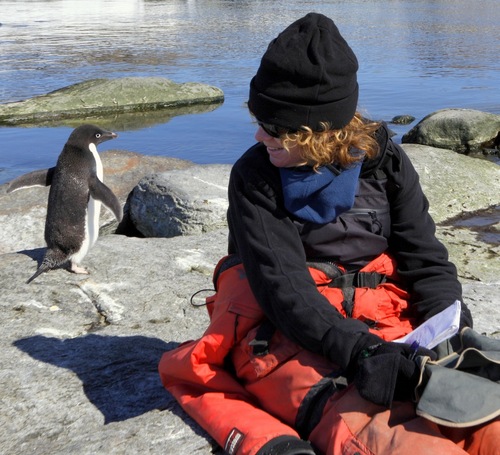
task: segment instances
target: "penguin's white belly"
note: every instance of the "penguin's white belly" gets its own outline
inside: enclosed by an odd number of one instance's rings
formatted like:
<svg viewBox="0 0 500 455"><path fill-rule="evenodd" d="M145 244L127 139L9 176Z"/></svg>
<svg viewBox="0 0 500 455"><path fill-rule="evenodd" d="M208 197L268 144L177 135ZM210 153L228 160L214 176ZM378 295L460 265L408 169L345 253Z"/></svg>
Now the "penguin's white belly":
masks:
<svg viewBox="0 0 500 455"><path fill-rule="evenodd" d="M88 203L86 217L84 224L84 237L80 249L70 257L71 262L78 265L83 259L91 248L95 243L99 234L99 222L101 206L101 202L90 197ZM102 182L103 176L103 168L101 160L94 144L90 144L89 148L93 155L96 163L96 175Z"/></svg>
<svg viewBox="0 0 500 455"><path fill-rule="evenodd" d="M88 203L87 220L87 233L89 240L89 248L93 246L98 238L99 232L99 222L101 207L101 202L93 199L91 196ZM95 160L96 166L96 174L98 179L102 182L103 180L103 168L101 160L96 148L94 144L90 144L89 148L93 155Z"/></svg>
<svg viewBox="0 0 500 455"><path fill-rule="evenodd" d="M85 234L81 245L79 250L69 257L72 264L80 264L83 259L86 255L90 249L92 245L90 242L89 229L88 223L89 217L88 211L86 217L84 226Z"/></svg>
<svg viewBox="0 0 500 455"><path fill-rule="evenodd" d="M86 237L88 237L90 247L93 246L97 239L99 234L99 222L101 206L101 202L93 199L91 196L89 199L87 210L86 231Z"/></svg>

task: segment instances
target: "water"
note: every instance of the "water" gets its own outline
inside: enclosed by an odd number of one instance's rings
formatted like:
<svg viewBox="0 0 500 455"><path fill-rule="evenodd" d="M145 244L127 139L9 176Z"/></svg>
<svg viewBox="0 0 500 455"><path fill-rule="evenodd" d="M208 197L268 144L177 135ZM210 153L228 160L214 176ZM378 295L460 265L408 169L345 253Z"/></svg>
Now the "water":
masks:
<svg viewBox="0 0 500 455"><path fill-rule="evenodd" d="M118 130L119 138L101 145L100 151L115 148L153 155L172 156L200 163L232 163L252 143L255 129L245 107L249 82L269 41L291 22L313 10L331 16L359 58L360 110L374 119L389 120L396 115L411 114L418 120L438 109L453 107L470 108L500 114L500 65L498 57L498 27L500 16L498 0L351 0L294 2L287 0L171 0L107 0L0 1L0 103L24 99L92 78L112 78L128 76L162 76L180 83L192 81L207 83L221 88L225 94L225 103L214 111L176 117L166 123L139 129ZM72 128L66 127L0 127L0 184L28 171L53 165ZM392 126L399 139L411 126Z"/></svg>

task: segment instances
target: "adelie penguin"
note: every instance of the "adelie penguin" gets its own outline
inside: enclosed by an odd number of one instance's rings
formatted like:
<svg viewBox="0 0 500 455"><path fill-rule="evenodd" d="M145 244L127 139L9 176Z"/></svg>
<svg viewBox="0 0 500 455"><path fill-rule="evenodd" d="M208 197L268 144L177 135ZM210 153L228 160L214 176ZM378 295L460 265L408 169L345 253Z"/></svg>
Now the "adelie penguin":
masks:
<svg viewBox="0 0 500 455"><path fill-rule="evenodd" d="M74 273L88 273L84 268L80 267L80 263L97 239L99 231L99 221L101 202L112 211L119 222L122 217L122 208L116 196L103 182L103 168L97 149L98 144L118 137L115 133L104 130L96 126L87 124L78 127L71 133L58 159L56 166L49 169L32 172L19 177L10 182L6 192L32 186L50 186L45 227L45 239L47 247L43 260L36 272L27 282L28 284L41 274L55 268L66 266Z"/></svg>

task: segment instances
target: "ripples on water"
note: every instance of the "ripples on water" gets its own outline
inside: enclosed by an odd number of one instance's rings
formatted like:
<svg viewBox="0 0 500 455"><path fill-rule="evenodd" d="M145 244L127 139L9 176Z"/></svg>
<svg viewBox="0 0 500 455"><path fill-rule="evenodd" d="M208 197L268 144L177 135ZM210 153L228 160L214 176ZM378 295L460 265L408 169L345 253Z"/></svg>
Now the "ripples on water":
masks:
<svg viewBox="0 0 500 455"><path fill-rule="evenodd" d="M151 154L173 156L201 163L232 163L253 141L254 128L245 108L249 82L269 41L288 24L310 11L318 11L332 17L356 53L360 62L360 108L373 118L388 120L398 114L410 114L419 119L435 110L447 107L465 107L500 113L499 89L498 30L500 15L497 0L470 2L466 0L431 1L366 0L350 1L208 1L0 1L0 103L14 101L45 93L90 78L134 76L162 76L181 82L196 81L218 86L225 92L225 103L213 112L176 117L167 123L137 130L119 132L119 138L101 146L101 150L117 148ZM0 129L0 183L29 170L52 166L72 128L4 128ZM413 125L393 128L400 136Z"/></svg>

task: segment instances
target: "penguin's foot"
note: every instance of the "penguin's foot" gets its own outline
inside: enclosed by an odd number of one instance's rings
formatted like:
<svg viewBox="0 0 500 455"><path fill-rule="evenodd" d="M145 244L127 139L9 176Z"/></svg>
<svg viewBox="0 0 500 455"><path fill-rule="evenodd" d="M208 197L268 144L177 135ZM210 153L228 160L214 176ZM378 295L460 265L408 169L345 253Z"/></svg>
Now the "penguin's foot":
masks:
<svg viewBox="0 0 500 455"><path fill-rule="evenodd" d="M84 268L77 265L78 264L71 263L69 269L72 272L76 274L89 274L89 272Z"/></svg>

